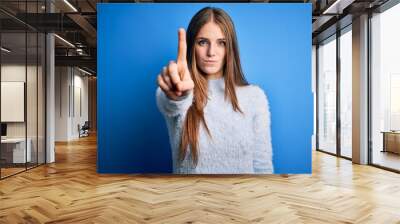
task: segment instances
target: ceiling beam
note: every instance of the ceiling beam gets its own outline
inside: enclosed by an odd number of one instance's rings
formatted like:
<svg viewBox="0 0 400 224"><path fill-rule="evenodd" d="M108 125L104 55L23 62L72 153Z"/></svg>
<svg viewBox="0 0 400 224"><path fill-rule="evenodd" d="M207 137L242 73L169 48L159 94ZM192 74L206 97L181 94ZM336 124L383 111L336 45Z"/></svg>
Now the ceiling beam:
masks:
<svg viewBox="0 0 400 224"><path fill-rule="evenodd" d="M97 62L96 58L88 56L55 56L55 65L58 66L76 66L87 67L94 71L96 71L97 66Z"/></svg>
<svg viewBox="0 0 400 224"><path fill-rule="evenodd" d="M97 36L97 30L88 22L86 18L79 14L68 14L67 16L83 29L85 32L90 38L87 38L87 41L94 40L92 39L96 40ZM96 42L94 41L93 41L89 44L92 46L96 46Z"/></svg>

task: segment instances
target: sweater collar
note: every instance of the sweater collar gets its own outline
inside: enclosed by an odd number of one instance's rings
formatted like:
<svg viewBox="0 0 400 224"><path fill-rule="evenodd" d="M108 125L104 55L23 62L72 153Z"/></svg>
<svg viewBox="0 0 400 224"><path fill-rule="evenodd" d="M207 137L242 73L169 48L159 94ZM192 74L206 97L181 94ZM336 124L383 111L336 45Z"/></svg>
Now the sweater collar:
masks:
<svg viewBox="0 0 400 224"><path fill-rule="evenodd" d="M219 77L221 78L213 79L208 79L208 84L211 85L219 85L224 84L225 80L224 81L224 77Z"/></svg>
<svg viewBox="0 0 400 224"><path fill-rule="evenodd" d="M208 88L211 92L215 92L215 91L219 92L220 91L224 91L225 87L225 82L224 77L220 77L222 78L214 79L208 79Z"/></svg>

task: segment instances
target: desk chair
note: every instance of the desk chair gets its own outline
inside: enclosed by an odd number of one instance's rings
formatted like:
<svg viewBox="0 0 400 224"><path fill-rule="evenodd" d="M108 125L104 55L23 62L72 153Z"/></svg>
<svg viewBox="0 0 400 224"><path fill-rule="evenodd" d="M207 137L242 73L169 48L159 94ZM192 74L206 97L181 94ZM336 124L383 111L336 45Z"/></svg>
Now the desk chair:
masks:
<svg viewBox="0 0 400 224"><path fill-rule="evenodd" d="M86 137L90 134L88 133L90 128L89 121L85 121L84 125L81 128L79 124L78 125L79 138L82 137Z"/></svg>

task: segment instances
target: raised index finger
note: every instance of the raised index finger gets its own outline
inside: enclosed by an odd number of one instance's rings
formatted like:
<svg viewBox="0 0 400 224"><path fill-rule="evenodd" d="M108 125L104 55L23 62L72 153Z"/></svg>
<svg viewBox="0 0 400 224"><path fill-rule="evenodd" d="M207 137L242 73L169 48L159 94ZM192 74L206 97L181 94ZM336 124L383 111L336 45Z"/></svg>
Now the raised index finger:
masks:
<svg viewBox="0 0 400 224"><path fill-rule="evenodd" d="M178 55L177 62L179 63L181 62L186 63L186 55L187 51L186 38L186 33L184 29L182 28L181 27L178 31Z"/></svg>

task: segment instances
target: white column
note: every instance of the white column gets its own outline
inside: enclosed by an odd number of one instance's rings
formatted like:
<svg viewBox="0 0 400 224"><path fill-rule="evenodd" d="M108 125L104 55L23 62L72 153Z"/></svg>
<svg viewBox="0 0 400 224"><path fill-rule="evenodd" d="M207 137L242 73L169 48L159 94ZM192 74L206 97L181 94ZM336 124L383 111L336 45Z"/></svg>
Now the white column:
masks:
<svg viewBox="0 0 400 224"><path fill-rule="evenodd" d="M353 96L352 105L352 161L358 164L368 164L368 60L368 16L365 14L357 18L353 19L352 30L353 31L352 38L352 52L353 50L352 61L353 65L352 70L353 75L352 80L352 92Z"/></svg>
<svg viewBox="0 0 400 224"><path fill-rule="evenodd" d="M46 35L46 60L47 64L46 69L46 163L50 163L55 162L55 147L54 143L55 127L55 49L54 34L50 33ZM48 8L47 12L53 12L54 8L53 4L48 0L46 6Z"/></svg>

